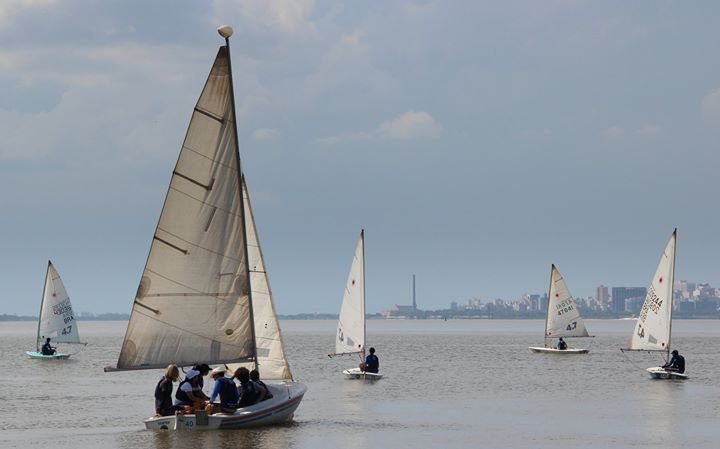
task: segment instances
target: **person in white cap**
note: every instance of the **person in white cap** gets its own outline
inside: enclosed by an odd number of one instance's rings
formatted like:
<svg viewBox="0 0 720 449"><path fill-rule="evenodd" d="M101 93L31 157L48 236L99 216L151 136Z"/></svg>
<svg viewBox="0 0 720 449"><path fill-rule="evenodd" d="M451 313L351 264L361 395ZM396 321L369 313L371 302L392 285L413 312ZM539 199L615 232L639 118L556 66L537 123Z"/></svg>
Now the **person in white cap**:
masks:
<svg viewBox="0 0 720 449"><path fill-rule="evenodd" d="M175 405L182 409L187 413L193 413L195 410L204 408L205 403L205 399L196 393L196 389L199 385L199 381L201 378L201 372L191 369L186 372L186 377L180 384L176 392L175 399L176 397Z"/></svg>
<svg viewBox="0 0 720 449"><path fill-rule="evenodd" d="M240 397L235 384L231 378L225 377L225 368L221 367L217 367L211 371L210 375L215 382L210 398L205 409L210 414L219 412L228 413L233 413L236 411ZM219 397L219 401L217 404L214 400Z"/></svg>

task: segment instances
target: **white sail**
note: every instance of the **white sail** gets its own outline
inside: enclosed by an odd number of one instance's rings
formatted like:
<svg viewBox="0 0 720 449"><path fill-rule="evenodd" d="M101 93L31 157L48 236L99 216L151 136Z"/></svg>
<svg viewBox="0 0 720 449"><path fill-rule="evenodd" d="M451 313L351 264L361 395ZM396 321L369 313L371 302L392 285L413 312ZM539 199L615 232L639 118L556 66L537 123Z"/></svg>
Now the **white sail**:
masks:
<svg viewBox="0 0 720 449"><path fill-rule="evenodd" d="M78 328L74 315L70 300L63 283L58 273L52 263L48 260L48 265L40 313L38 329L38 346L44 343L45 339L50 337L53 343L59 342L68 343L80 343Z"/></svg>
<svg viewBox="0 0 720 449"><path fill-rule="evenodd" d="M279 323L277 318L257 232L246 183L243 178L243 190L248 246L248 257L250 272L250 284L252 292L252 298L255 333L257 348L257 362L259 371L262 378L268 380L280 380L291 379L292 375L285 354ZM230 364L229 367L232 372L240 366L245 366L252 369L248 364Z"/></svg>
<svg viewBox="0 0 720 449"><path fill-rule="evenodd" d="M676 241L676 229L672 235L661 257L636 324L635 329L630 341L629 350L664 351L668 352L670 347L672 304L672 293L674 278L674 272Z"/></svg>
<svg viewBox="0 0 720 449"><path fill-rule="evenodd" d="M336 354L356 353L365 351L365 297L364 274L364 229L358 240L347 280L337 328L335 350Z"/></svg>
<svg viewBox="0 0 720 449"><path fill-rule="evenodd" d="M239 158L237 146L228 48L224 45L219 50L206 83L196 105L176 164L136 297L116 369L135 369L163 367L171 363L185 366L197 363L213 364L245 361L254 358L255 347L251 317L249 270L246 258L246 237L241 194Z"/></svg>
<svg viewBox="0 0 720 449"><path fill-rule="evenodd" d="M549 291L549 295L545 336L548 338L571 337L588 337L589 335L583 320L563 278L553 263L551 270L551 278Z"/></svg>

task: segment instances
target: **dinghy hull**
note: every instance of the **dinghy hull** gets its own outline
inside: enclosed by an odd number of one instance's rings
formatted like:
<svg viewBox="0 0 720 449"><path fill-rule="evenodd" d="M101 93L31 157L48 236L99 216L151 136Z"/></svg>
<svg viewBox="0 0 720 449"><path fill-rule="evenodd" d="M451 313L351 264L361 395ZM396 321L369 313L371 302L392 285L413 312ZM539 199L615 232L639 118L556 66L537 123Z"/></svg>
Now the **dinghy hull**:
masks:
<svg viewBox="0 0 720 449"><path fill-rule="evenodd" d="M51 360L65 360L69 358L71 354L66 354L58 353L51 355L45 355L39 352L31 351L26 351L26 354L32 358L38 359Z"/></svg>
<svg viewBox="0 0 720 449"><path fill-rule="evenodd" d="M651 378L655 379L676 380L684 380L688 378L687 374L676 372L666 370L661 367L652 367L645 370L650 374Z"/></svg>
<svg viewBox="0 0 720 449"><path fill-rule="evenodd" d="M383 377L383 373L374 373L361 371L359 368L348 369L343 371L343 375L344 375L346 379L353 380L364 380L375 381L380 379Z"/></svg>
<svg viewBox="0 0 720 449"><path fill-rule="evenodd" d="M294 382L272 383L265 383L273 394L273 398L248 407L242 408L231 414L221 413L210 415L203 413L188 415L178 414L173 416L153 417L145 420L146 430L201 430L232 429L265 426L283 423L291 420L306 391L306 387L303 383Z"/></svg>
<svg viewBox="0 0 720 449"><path fill-rule="evenodd" d="M528 349L535 353L558 354L568 355L575 354L584 354L589 353L589 349L574 348L570 348L562 350L554 348L542 347L529 347Z"/></svg>

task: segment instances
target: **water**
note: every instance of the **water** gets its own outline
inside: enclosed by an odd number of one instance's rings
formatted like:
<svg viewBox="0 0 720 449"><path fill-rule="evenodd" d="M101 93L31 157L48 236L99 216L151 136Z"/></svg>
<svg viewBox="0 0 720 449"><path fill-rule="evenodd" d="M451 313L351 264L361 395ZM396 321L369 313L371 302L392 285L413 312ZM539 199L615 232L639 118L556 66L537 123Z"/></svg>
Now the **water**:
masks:
<svg viewBox="0 0 720 449"><path fill-rule="evenodd" d="M587 325L595 339L571 340L571 344L590 348L591 354L564 357L529 353L527 346L542 344L543 321L516 320L368 321L369 343L377 348L385 378L374 384L344 380L339 371L357 364L354 358L329 359L336 323L331 321L287 321L282 323L290 362L296 377L309 387L292 424L263 429L198 432L152 432L144 430L142 419L153 414L153 389L162 372L158 370L103 374L102 367L115 364L126 322L80 322L81 339L91 343L67 361L43 361L27 358L23 351L34 348L35 322L0 323L0 354L6 374L0 377L0 448L80 449L85 448L229 449L302 448L518 448L717 448L720 385L716 377L720 348L720 321L674 320L674 346L686 357L690 381L652 381L643 369L658 364L659 355L635 353L623 355L619 350L633 330L634 321L588 320Z"/></svg>

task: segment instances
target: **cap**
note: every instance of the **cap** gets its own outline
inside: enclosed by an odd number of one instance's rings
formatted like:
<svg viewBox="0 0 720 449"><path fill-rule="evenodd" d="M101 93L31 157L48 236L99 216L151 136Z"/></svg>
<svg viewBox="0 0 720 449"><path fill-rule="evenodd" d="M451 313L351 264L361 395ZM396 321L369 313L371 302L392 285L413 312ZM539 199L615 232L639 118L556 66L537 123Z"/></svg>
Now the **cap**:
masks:
<svg viewBox="0 0 720 449"><path fill-rule="evenodd" d="M225 368L221 367L215 367L211 372L211 376L216 376L214 375L220 374L224 375L225 373Z"/></svg>
<svg viewBox="0 0 720 449"><path fill-rule="evenodd" d="M188 379L190 379L200 375L200 372L196 370L192 369L189 369L185 374Z"/></svg>

